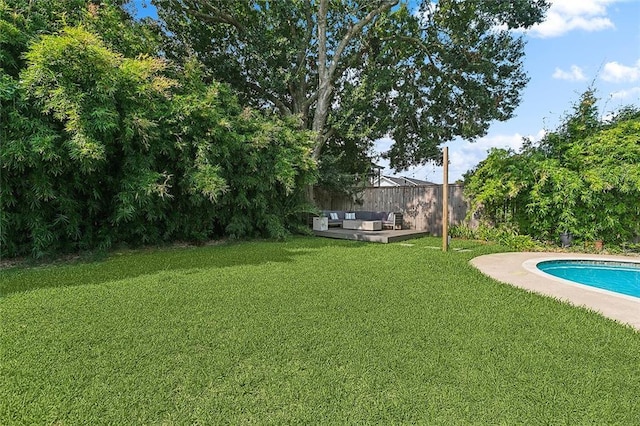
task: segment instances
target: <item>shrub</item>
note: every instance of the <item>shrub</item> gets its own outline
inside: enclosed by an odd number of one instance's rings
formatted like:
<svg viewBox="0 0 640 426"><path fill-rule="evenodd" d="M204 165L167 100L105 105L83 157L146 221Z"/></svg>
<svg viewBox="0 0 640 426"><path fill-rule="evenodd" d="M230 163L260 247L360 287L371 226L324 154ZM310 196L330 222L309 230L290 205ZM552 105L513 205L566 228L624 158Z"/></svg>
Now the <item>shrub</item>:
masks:
<svg viewBox="0 0 640 426"><path fill-rule="evenodd" d="M0 149L2 194L0 198L1 256L32 255L37 257L50 253L107 247L120 242L131 244L166 242L176 240L201 240L222 236L245 237L250 236L283 237L303 207L305 186L314 181L315 165L311 153L313 139L309 133L298 131L296 124L242 108L228 88L216 82L207 84L196 62L184 64L179 70L163 59L143 54L132 59L112 49L96 35L79 26L64 28L59 34L42 36L25 54L26 63L17 79L0 74L0 99L3 103L0 131L4 137Z"/></svg>
<svg viewBox="0 0 640 426"><path fill-rule="evenodd" d="M501 226L495 227L482 224L474 229L466 225L457 225L450 228L449 235L453 238L459 238L488 241L497 243L516 251L536 251L541 245L528 235L519 235L515 228L508 226Z"/></svg>
<svg viewBox="0 0 640 426"><path fill-rule="evenodd" d="M628 107L608 122L598 122L593 91L586 91L572 114L559 129L546 135L539 144L526 143L520 152L493 150L477 168L466 176L465 193L472 201L471 214L479 213L486 222L511 225L521 233L535 236L536 238L554 240L563 232L571 232L575 237L587 240L607 238L609 242L619 243L630 240L640 232L640 145L637 140L640 132L640 111Z"/></svg>

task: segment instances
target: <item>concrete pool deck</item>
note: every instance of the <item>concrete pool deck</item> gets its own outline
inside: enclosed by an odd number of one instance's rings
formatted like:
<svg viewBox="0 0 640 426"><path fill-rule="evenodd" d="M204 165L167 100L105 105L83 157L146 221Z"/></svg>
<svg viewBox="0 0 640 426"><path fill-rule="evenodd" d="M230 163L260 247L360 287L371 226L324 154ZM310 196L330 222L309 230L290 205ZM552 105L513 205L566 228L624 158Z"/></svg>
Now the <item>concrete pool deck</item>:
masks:
<svg viewBox="0 0 640 426"><path fill-rule="evenodd" d="M469 262L483 273L499 281L541 294L553 297L570 303L577 306L582 306L598 312L604 316L632 326L640 331L640 298L620 294L580 284L545 274L536 268L536 264L541 261L552 260L565 260L569 259L628 262L640 262L640 257L630 256L596 255L569 253L550 253L525 252L521 253L502 253L480 256L473 259Z"/></svg>

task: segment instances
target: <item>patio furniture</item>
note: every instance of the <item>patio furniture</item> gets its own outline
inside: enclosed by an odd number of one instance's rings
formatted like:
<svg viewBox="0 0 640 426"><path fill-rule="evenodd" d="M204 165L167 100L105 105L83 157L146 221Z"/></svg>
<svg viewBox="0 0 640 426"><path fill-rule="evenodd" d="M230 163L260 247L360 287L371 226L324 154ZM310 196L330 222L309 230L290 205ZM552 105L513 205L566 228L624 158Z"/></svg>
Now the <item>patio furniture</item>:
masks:
<svg viewBox="0 0 640 426"><path fill-rule="evenodd" d="M388 215L387 220L382 221L383 228L388 229L401 230L403 222L403 213L393 212Z"/></svg>
<svg viewBox="0 0 640 426"><path fill-rule="evenodd" d="M351 211L329 210L322 210L322 216L327 217L329 228L334 227L344 227L343 224L345 220L378 221L380 221L383 228L390 229L401 230L403 223L403 214L398 212L386 212L364 211Z"/></svg>
<svg viewBox="0 0 640 426"><path fill-rule="evenodd" d="M313 230L325 231L328 230L329 225L328 222L328 218L326 217L314 217L313 220Z"/></svg>
<svg viewBox="0 0 640 426"><path fill-rule="evenodd" d="M342 225L343 229L357 230L372 231L378 231L382 230L382 221L378 220L369 220L369 221L353 219L344 219Z"/></svg>

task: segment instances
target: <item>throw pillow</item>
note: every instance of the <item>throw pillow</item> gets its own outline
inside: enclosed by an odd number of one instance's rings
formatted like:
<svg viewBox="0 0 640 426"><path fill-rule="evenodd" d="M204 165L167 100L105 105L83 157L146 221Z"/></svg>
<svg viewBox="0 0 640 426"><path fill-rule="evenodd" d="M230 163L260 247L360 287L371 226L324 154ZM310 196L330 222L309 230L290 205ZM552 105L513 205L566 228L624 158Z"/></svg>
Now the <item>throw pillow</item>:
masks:
<svg viewBox="0 0 640 426"><path fill-rule="evenodd" d="M355 214L356 213L346 213L345 215L345 219L350 220L354 220L356 219Z"/></svg>
<svg viewBox="0 0 640 426"><path fill-rule="evenodd" d="M335 212L330 212L329 215L330 215L330 219L333 220L338 220L338 214Z"/></svg>
<svg viewBox="0 0 640 426"><path fill-rule="evenodd" d="M395 216L394 212L390 212L388 216L387 221L392 222L394 222L395 218Z"/></svg>

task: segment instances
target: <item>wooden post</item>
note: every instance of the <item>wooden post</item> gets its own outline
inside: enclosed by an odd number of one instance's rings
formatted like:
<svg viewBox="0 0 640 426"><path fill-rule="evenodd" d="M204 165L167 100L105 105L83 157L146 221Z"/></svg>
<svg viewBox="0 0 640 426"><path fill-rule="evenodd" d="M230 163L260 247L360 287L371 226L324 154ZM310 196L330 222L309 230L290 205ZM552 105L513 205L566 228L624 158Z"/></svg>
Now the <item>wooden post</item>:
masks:
<svg viewBox="0 0 640 426"><path fill-rule="evenodd" d="M443 185L442 189L443 197L442 227L442 250L446 252L448 249L448 224L449 220L448 215L448 153L448 147L444 147L443 154Z"/></svg>

